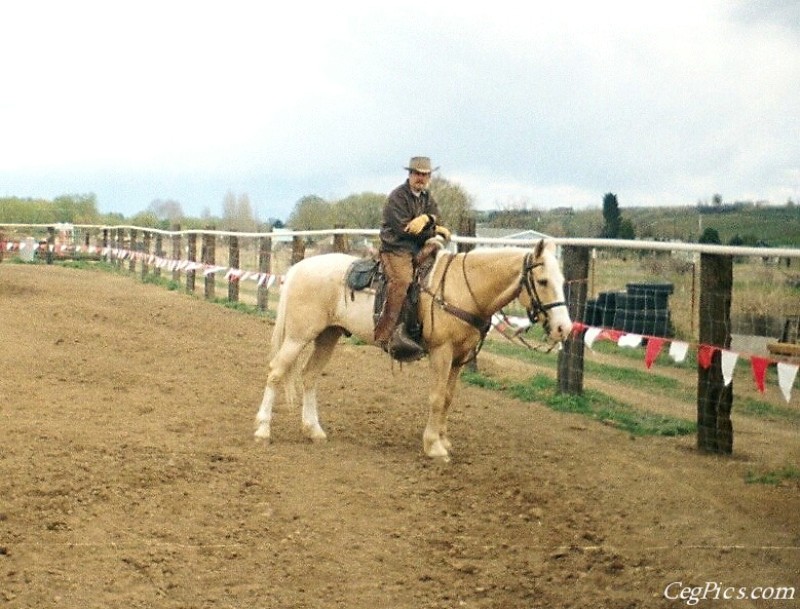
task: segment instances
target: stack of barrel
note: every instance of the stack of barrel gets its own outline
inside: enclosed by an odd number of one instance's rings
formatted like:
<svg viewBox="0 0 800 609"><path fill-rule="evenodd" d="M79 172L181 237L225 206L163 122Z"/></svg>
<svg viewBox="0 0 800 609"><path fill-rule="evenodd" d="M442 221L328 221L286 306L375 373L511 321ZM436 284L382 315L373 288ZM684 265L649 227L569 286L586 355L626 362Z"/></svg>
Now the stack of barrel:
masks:
<svg viewBox="0 0 800 609"><path fill-rule="evenodd" d="M674 289L672 283L627 283L625 292L601 292L596 299L587 300L583 323L591 326L615 329L629 333L668 338L674 336L674 329L671 319L668 300Z"/></svg>

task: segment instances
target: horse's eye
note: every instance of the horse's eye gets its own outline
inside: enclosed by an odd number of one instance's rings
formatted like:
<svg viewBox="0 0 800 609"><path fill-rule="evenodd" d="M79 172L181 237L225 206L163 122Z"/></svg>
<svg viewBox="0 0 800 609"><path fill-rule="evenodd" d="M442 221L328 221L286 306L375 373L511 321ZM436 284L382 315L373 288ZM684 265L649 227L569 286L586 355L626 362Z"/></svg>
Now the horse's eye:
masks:
<svg viewBox="0 0 800 609"><path fill-rule="evenodd" d="M546 288L548 284L548 280L546 279L539 279L541 280L537 280L537 283L540 287L545 288Z"/></svg>

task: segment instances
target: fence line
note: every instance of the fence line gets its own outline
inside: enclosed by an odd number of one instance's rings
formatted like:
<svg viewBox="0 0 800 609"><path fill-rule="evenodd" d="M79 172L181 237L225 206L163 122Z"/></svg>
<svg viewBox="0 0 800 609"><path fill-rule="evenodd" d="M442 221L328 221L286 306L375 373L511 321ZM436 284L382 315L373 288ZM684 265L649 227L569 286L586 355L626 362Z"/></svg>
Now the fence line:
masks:
<svg viewBox="0 0 800 609"><path fill-rule="evenodd" d="M697 312L699 330L697 400L698 448L708 452L731 453L733 444L733 429L730 420L732 389L730 384L731 308L733 289L733 261L735 257L778 258L789 260L800 258L800 249L736 247L707 244L577 238L551 238L561 247L570 313L578 329L567 341L559 354L558 371L559 389L565 393L583 393L585 337L592 324L586 323L588 287L593 283L595 251L600 250L692 253L692 336L694 336L694 317ZM244 272L239 270L241 240L258 239L258 273L252 273L258 280L257 305L264 311L267 307L267 291L277 275L272 272L274 242L291 239L291 265L305 257L306 242L319 237L333 237L333 248L337 251L347 250L347 236L377 237L378 229L335 229L247 233L207 229L165 230L134 226L72 225L75 229L86 231L85 246L89 246L91 232L102 239L102 252L112 264L122 266L127 257L129 272L135 272L135 264L140 261L143 280L152 271L158 275L163 267L172 271L173 280L179 280L181 270L186 271L186 291L195 290L195 272L202 269L206 299L215 296L215 273L227 268L216 263L216 238L223 237L228 239L228 300L237 301L239 297L239 282ZM458 245L533 246L539 240L492 239L454 235L452 241ZM55 229L65 229L63 225L0 224L0 243L4 229L33 228L47 230L46 256L49 264L57 250L55 244ZM184 250L183 235L188 241L188 265L176 264L175 255ZM653 345L661 344L665 337L642 332L639 338ZM166 254L162 250L164 237L171 239L173 258L165 265ZM771 360L752 357L755 377L756 365L765 366ZM200 263L195 263L198 235L201 243ZM695 312L695 288L699 289L698 308ZM699 262L700 278L695 278L695 268Z"/></svg>
<svg viewBox="0 0 800 609"><path fill-rule="evenodd" d="M602 249L625 249L634 250L694 252L700 254L718 254L722 255L791 258L800 258L800 248L732 246L681 242L593 238L547 237L558 246L572 246ZM111 230L134 230L171 237L181 235L211 235L221 237L256 238L267 237L272 239L290 237L319 237L341 235L368 236L377 237L380 229L357 228L353 229L343 228L287 231L247 232L206 229L169 230L129 225L99 225L83 224L65 225L43 224L0 224L0 228L38 228L47 229L68 226L80 229ZM451 241L456 244L489 245L533 247L540 239L485 238L453 234Z"/></svg>

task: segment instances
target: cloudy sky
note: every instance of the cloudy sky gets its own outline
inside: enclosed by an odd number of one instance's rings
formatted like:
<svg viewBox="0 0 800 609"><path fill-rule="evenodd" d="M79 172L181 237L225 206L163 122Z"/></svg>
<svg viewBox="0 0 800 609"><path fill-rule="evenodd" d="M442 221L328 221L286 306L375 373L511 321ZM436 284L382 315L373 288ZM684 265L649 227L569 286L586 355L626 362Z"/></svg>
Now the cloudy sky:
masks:
<svg viewBox="0 0 800 609"><path fill-rule="evenodd" d="M616 192L621 205L692 205L720 193L725 200L768 200L777 204L800 199L800 6L796 0L698 0L666 2L505 2L436 2L321 1L259 2L28 0L0 8L0 196L53 197L67 193L96 193L101 210L135 214L156 199L178 200L187 214L220 213L226 192L247 193L261 218L286 218L299 198L313 193L331 200L361 191L387 192L404 179L403 167L411 155L430 155L444 177L463 185L482 209L514 207L600 206L605 192Z"/></svg>

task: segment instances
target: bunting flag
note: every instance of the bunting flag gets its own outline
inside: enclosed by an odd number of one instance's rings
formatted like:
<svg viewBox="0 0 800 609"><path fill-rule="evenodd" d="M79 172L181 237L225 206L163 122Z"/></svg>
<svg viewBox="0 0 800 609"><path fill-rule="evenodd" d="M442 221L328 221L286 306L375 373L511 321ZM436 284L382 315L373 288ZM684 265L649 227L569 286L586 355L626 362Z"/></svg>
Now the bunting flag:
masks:
<svg viewBox="0 0 800 609"><path fill-rule="evenodd" d="M665 343L670 340L669 355L675 362L681 363L685 361L690 346L688 342L622 332L617 330L586 325L580 322L573 322L573 333L584 332L584 342L591 350L597 339L606 339L616 343L621 347L636 347L641 345L642 341L646 341L644 362L647 369L651 368L663 349ZM749 355L753 377L759 391L765 392L766 371L770 365L776 365L779 386L782 394L787 403L791 401L792 388L800 371L800 365L779 361L775 361L761 356ZM712 366L714 353L720 352L720 361L725 387L732 382L733 374L741 354L712 345L699 344L695 345L697 349L697 364L705 370Z"/></svg>
<svg viewBox="0 0 800 609"><path fill-rule="evenodd" d="M617 342L618 346L622 347L626 347L635 348L640 346L642 342L643 337L641 335L633 334L623 334L618 338Z"/></svg>
<svg viewBox="0 0 800 609"><path fill-rule="evenodd" d="M711 366L712 362L713 354L718 348L710 345L699 345L698 350L698 363L702 368L707 370Z"/></svg>
<svg viewBox="0 0 800 609"><path fill-rule="evenodd" d="M591 327L586 330L584 337L584 341L587 346L591 349L596 339L601 335L602 329L597 327Z"/></svg>
<svg viewBox="0 0 800 609"><path fill-rule="evenodd" d="M800 366L783 362L778 362L777 364L778 380L779 386L784 397L787 403L790 401L792 388Z"/></svg>
<svg viewBox="0 0 800 609"><path fill-rule="evenodd" d="M647 341L645 356L645 365L647 369L650 369L652 365L658 357L663 347L665 341L661 338L657 337L650 337Z"/></svg>
<svg viewBox="0 0 800 609"><path fill-rule="evenodd" d="M738 357L737 353L722 349L721 352L721 366L724 384L726 387L730 385L732 381L733 373Z"/></svg>
<svg viewBox="0 0 800 609"><path fill-rule="evenodd" d="M688 352L689 344L685 342L681 341L672 341L670 346L669 353L670 357L677 363L682 363L685 359Z"/></svg>
<svg viewBox="0 0 800 609"><path fill-rule="evenodd" d="M765 358L756 356L751 356L751 364L753 375L757 388L761 393L765 393L765 379L767 367L770 361Z"/></svg>

